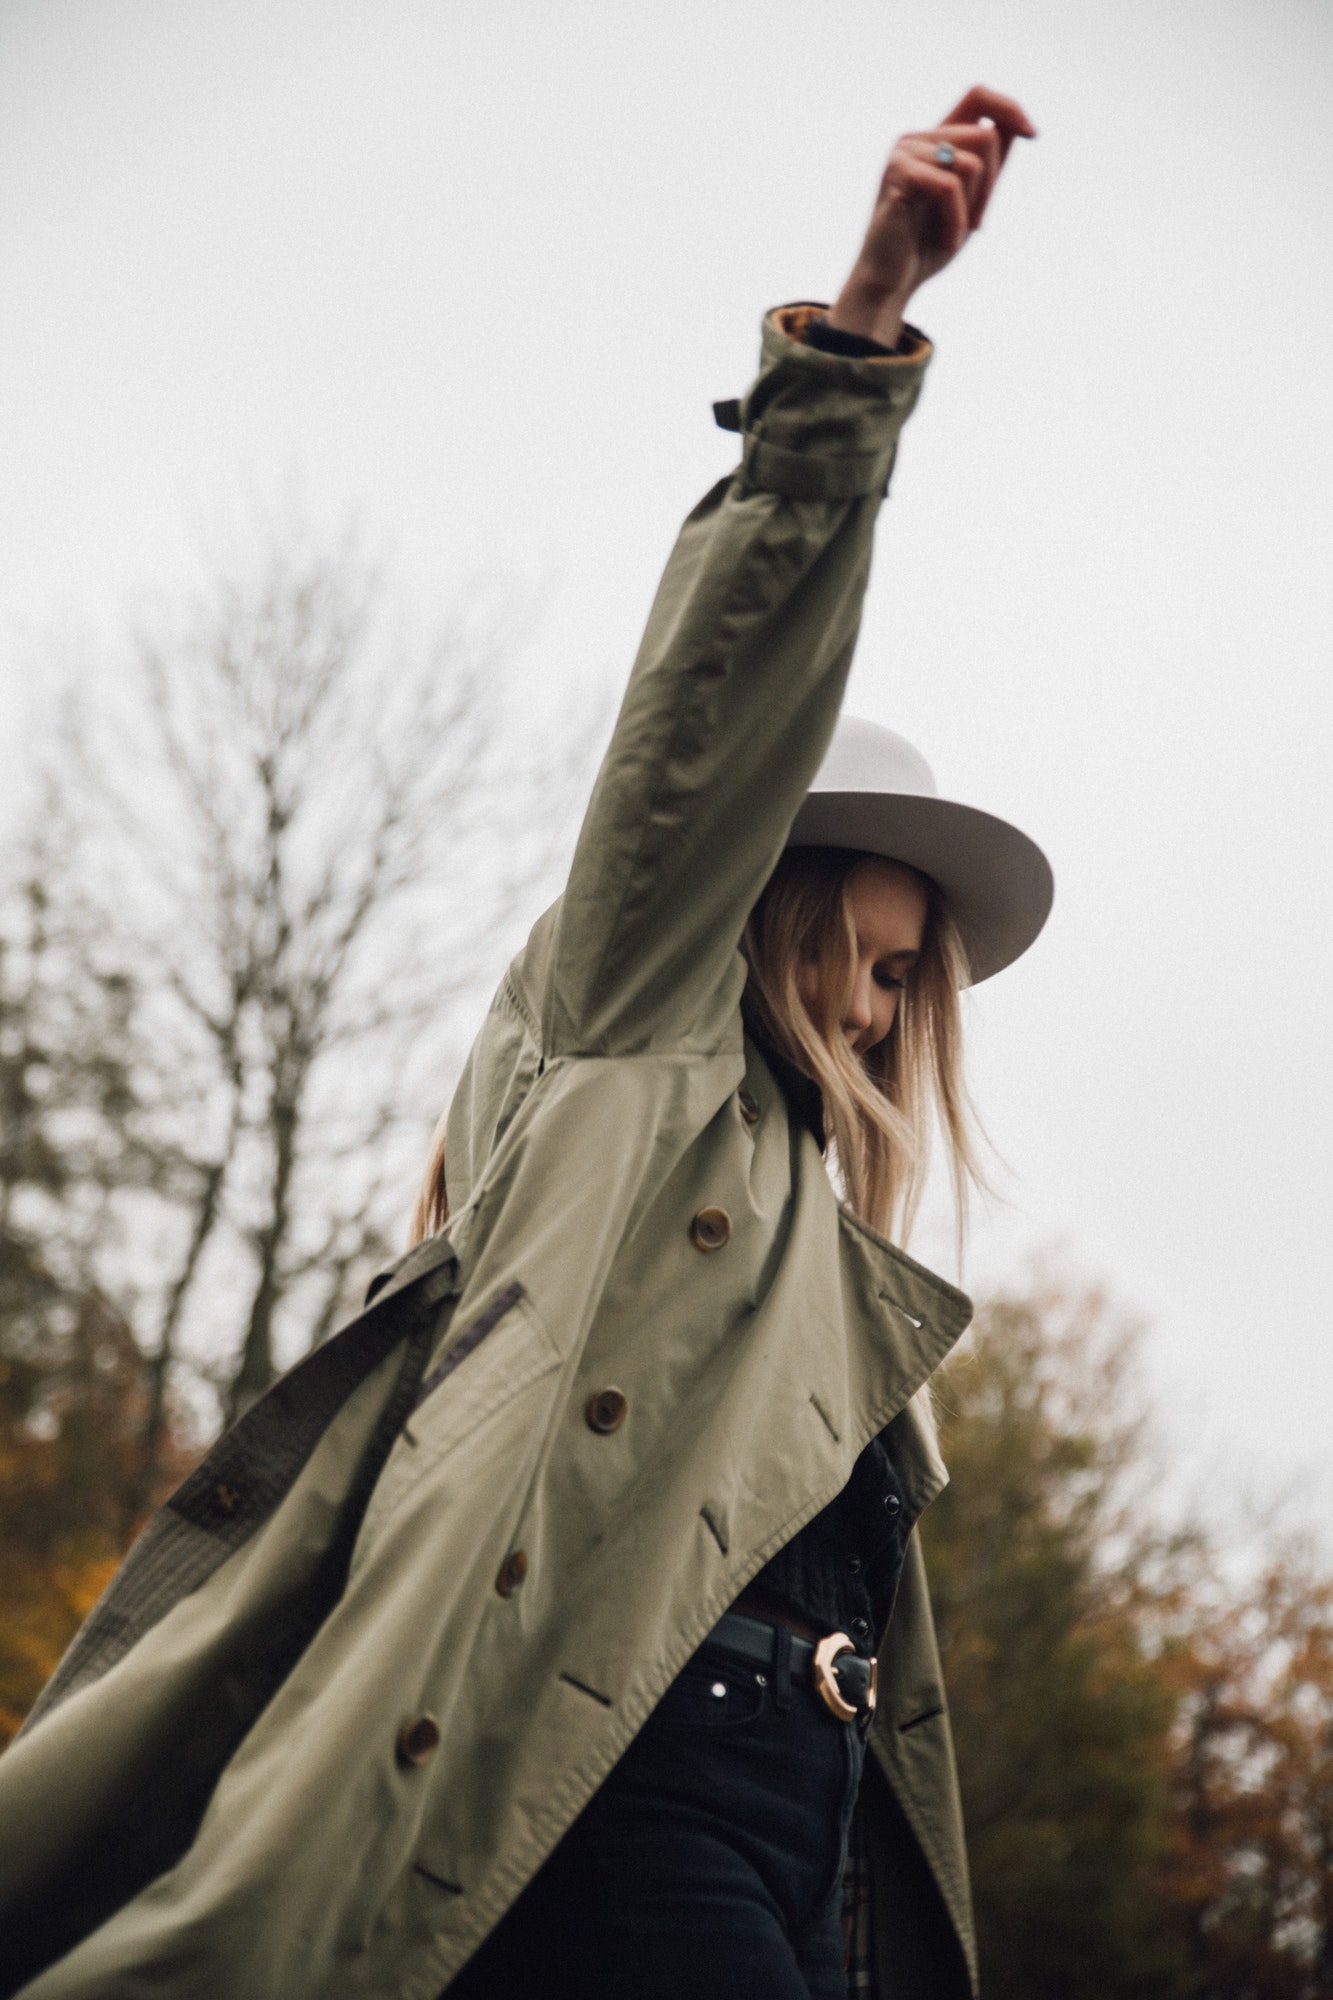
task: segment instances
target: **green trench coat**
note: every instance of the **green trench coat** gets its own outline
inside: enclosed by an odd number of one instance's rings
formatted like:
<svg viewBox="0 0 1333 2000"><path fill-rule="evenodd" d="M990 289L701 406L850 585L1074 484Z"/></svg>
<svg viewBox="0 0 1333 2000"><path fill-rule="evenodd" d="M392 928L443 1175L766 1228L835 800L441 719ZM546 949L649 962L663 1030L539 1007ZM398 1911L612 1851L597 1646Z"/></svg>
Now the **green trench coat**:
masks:
<svg viewBox="0 0 1333 2000"><path fill-rule="evenodd" d="M567 1828L712 1624L769 1556L839 1491L869 1437L890 1422L912 1509L924 1508L946 1480L920 1389L967 1323L969 1304L841 1207L820 1154L741 1028L739 934L830 737L855 642L876 514L930 349L876 362L834 358L801 343L801 307L766 320L761 374L740 408L743 461L687 519L660 587L561 903L541 920L499 990L454 1098L448 1129L450 1230L407 1254L356 1320L279 1382L151 1522L0 1766L0 1989L31 2000L436 1999ZM949 1729L916 1538L882 1652L880 1704L860 1807L872 1863L879 1990L883 1996L966 1996L976 1985L966 1867ZM590 1422L589 1398L609 1386L628 1398L625 1421L605 1435ZM720 1247L690 1224L703 1207L725 1209L731 1231Z"/></svg>

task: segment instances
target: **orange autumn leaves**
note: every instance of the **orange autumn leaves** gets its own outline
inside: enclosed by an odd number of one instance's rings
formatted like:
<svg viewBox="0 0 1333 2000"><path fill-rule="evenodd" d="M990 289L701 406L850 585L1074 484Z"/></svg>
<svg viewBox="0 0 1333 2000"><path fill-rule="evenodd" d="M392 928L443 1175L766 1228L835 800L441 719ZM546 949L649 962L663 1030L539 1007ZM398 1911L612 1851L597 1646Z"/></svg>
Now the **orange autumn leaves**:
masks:
<svg viewBox="0 0 1333 2000"><path fill-rule="evenodd" d="M1164 1526L1152 1490L1157 1469L1133 1391L1133 1331L1116 1322L1100 1296L1037 1283L1029 1293L983 1304L974 1340L947 1372L937 1397L952 1482L924 1523L956 1735L988 2000L1197 1996L1211 2000L1301 2000L1333 1990L1333 1578L1309 1546L1274 1538L1256 1553L1226 1546L1214 1531Z"/></svg>
<svg viewBox="0 0 1333 2000"><path fill-rule="evenodd" d="M0 1745L9 1741L74 1633L105 1587L140 1522L131 1510L137 1481L145 1387L145 1365L122 1320L94 1293L48 1305L41 1315L18 1315L1 1329L0 1360ZM173 1439L162 1478L173 1485L189 1462L183 1446ZM7 1262L18 1254L14 1240L0 1237Z"/></svg>

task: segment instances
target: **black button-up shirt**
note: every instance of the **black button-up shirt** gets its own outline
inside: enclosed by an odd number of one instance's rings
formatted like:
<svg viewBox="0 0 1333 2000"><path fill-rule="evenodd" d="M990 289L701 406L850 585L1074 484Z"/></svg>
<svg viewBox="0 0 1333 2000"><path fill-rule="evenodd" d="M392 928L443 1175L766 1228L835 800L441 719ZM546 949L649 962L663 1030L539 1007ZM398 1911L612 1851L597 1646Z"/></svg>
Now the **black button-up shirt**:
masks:
<svg viewBox="0 0 1333 2000"><path fill-rule="evenodd" d="M891 1427L870 1441L859 1457L843 1490L761 1569L749 1588L824 1632L843 1630L864 1655L872 1653L892 1611L911 1525L905 1493L892 1457ZM825 1142L821 1094L815 1082L777 1050L756 1022L747 1016L746 1027L777 1079L791 1113L810 1129L822 1147Z"/></svg>
<svg viewBox="0 0 1333 2000"><path fill-rule="evenodd" d="M901 1573L910 1526L903 1491L887 1445L888 1432L873 1439L857 1460L849 1480L838 1496L765 1565L752 1582L752 1590L804 1619L821 1632L845 1631L862 1654L871 1654L889 1617Z"/></svg>

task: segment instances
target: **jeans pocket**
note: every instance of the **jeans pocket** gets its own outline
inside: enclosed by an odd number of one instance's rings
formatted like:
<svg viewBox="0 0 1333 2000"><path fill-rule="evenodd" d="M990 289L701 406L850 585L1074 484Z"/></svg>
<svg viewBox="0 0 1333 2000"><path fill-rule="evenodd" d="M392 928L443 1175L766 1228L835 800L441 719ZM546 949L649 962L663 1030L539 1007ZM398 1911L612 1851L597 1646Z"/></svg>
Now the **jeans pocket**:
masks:
<svg viewBox="0 0 1333 2000"><path fill-rule="evenodd" d="M757 1720L765 1708L766 1684L751 1667L728 1661L692 1659L666 1690L651 1720L655 1726L688 1730L741 1728Z"/></svg>

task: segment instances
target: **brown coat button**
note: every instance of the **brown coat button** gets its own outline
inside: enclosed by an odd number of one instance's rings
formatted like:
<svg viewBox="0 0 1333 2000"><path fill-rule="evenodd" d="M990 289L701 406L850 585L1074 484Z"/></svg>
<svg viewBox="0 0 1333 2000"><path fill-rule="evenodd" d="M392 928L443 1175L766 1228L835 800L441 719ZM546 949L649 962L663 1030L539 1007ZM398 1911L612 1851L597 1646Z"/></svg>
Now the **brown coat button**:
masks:
<svg viewBox="0 0 1333 2000"><path fill-rule="evenodd" d="M759 1121L761 1113L759 1104L753 1093L745 1086L738 1091L738 1104L743 1118L747 1124L753 1124Z"/></svg>
<svg viewBox="0 0 1333 2000"><path fill-rule="evenodd" d="M590 1429L599 1434L608 1435L618 1430L624 1421L628 1407L627 1398L618 1388L608 1387L595 1392L589 1398L585 1407L585 1419Z"/></svg>
<svg viewBox="0 0 1333 2000"><path fill-rule="evenodd" d="M690 1226L690 1237L696 1248L705 1252L714 1251L724 1246L730 1238L732 1225L728 1213L722 1207L708 1206L701 1209L695 1216Z"/></svg>
<svg viewBox="0 0 1333 2000"><path fill-rule="evenodd" d="M440 1727L435 1717L427 1713L405 1722L397 1734L396 1754L399 1764L408 1768L417 1768L428 1762L438 1748L441 1740Z"/></svg>
<svg viewBox="0 0 1333 2000"><path fill-rule="evenodd" d="M528 1572L528 1558L522 1549L511 1552L505 1559L497 1575L495 1588L502 1597L509 1598L522 1583Z"/></svg>

